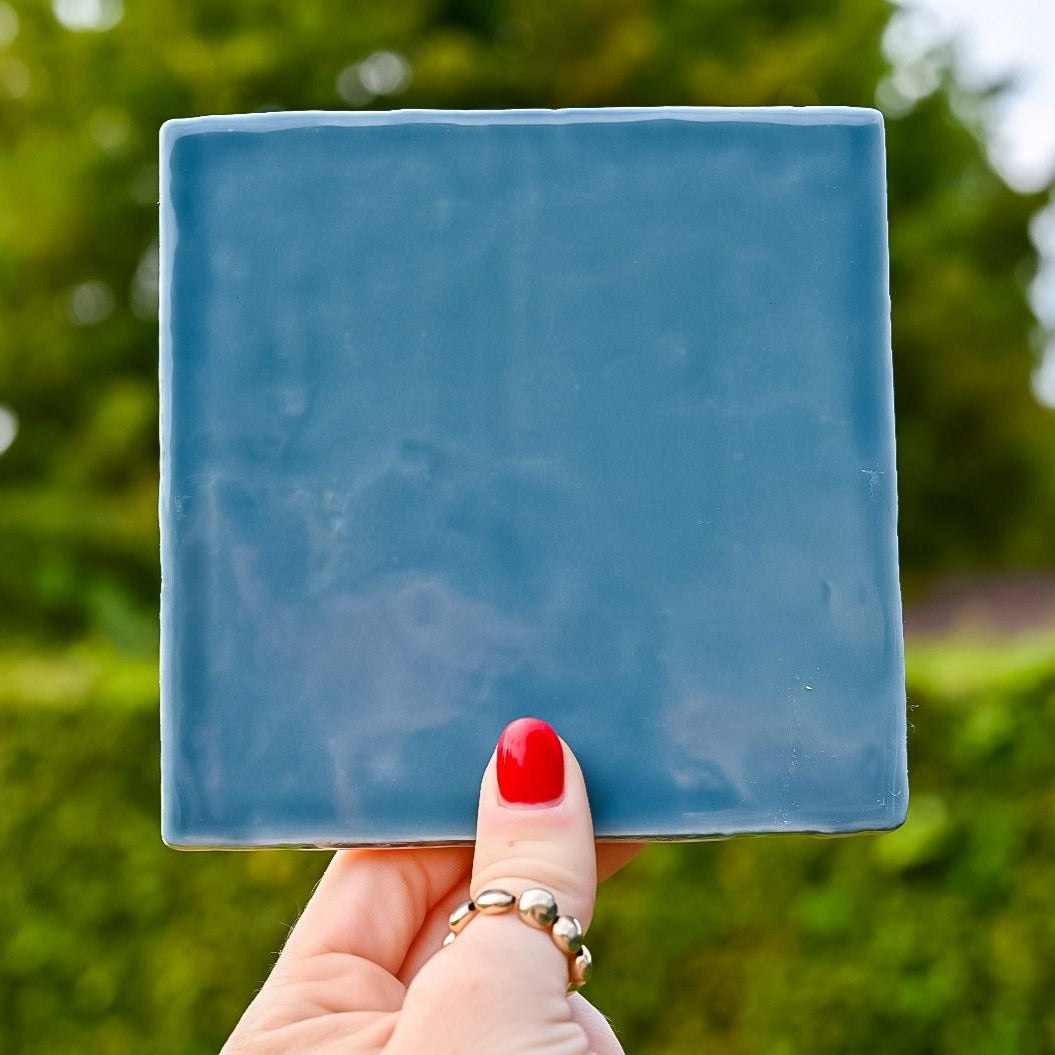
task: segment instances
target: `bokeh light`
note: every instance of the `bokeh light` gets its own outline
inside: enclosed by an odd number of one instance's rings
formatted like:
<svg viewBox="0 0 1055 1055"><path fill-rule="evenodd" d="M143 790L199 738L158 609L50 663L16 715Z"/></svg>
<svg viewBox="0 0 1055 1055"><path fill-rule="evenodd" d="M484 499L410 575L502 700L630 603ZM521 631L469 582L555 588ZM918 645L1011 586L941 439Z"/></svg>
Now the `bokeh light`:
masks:
<svg viewBox="0 0 1055 1055"><path fill-rule="evenodd" d="M12 409L4 405L0 405L0 454L4 453L13 443L18 433L18 418Z"/></svg>
<svg viewBox="0 0 1055 1055"><path fill-rule="evenodd" d="M52 9L56 18L64 28L74 31L92 31L101 32L111 29L121 21L124 11L122 0L53 0Z"/></svg>
<svg viewBox="0 0 1055 1055"><path fill-rule="evenodd" d="M348 66L338 74L335 85L338 96L351 106L364 106L376 97L396 94L404 90L409 84L412 74L411 65L405 57L393 51L384 50L373 53L361 62Z"/></svg>
<svg viewBox="0 0 1055 1055"><path fill-rule="evenodd" d="M6 46L13 42L19 33L19 20L16 11L8 4L0 1L0 46Z"/></svg>
<svg viewBox="0 0 1055 1055"><path fill-rule="evenodd" d="M67 296L67 312L70 322L77 326L89 326L96 325L106 320L113 311L115 304L114 294L109 285L101 280L96 279L81 283L71 289Z"/></svg>

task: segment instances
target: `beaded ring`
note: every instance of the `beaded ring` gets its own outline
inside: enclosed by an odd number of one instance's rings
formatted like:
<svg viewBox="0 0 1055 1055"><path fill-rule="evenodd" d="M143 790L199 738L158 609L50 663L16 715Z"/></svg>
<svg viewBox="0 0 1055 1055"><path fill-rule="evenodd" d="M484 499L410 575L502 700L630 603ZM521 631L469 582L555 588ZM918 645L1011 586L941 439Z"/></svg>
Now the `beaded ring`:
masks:
<svg viewBox="0 0 1055 1055"><path fill-rule="evenodd" d="M576 917L560 915L554 895L543 888L530 888L518 897L504 890L488 889L458 906L449 917L449 932L442 943L444 947L450 945L476 915L497 915L516 910L521 920L535 929L547 932L555 945L568 957L569 973L568 992L577 990L586 984L592 973L592 958L588 949L583 945L584 931Z"/></svg>

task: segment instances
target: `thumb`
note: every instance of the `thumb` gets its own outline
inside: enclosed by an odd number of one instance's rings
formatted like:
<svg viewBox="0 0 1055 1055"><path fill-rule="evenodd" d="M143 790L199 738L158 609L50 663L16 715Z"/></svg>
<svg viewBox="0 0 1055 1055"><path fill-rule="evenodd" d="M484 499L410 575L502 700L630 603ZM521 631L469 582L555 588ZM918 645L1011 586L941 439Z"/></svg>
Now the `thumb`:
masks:
<svg viewBox="0 0 1055 1055"><path fill-rule="evenodd" d="M572 958L559 948L551 933L527 924L515 908L494 915L477 908L450 946L432 958L409 989L398 1036L417 1032L411 1025L419 1016L432 1021L432 1050L447 1052L586 1052L590 1042L575 1003L566 997ZM582 774L574 755L549 725L536 719L518 719L504 730L482 780L470 894L475 900L485 891L504 891L519 898L525 891L541 888L553 894L560 915L575 917L585 931L591 921L596 891L596 855L592 822ZM474 1013L453 1020L431 1013L469 999Z"/></svg>
<svg viewBox="0 0 1055 1055"><path fill-rule="evenodd" d="M552 892L562 915L574 916L586 928L592 918L597 885L594 834L584 779L574 755L548 724L535 718L521 718L509 724L504 731L482 781L471 886L474 895L486 889L504 889L518 895L530 888L543 888Z"/></svg>

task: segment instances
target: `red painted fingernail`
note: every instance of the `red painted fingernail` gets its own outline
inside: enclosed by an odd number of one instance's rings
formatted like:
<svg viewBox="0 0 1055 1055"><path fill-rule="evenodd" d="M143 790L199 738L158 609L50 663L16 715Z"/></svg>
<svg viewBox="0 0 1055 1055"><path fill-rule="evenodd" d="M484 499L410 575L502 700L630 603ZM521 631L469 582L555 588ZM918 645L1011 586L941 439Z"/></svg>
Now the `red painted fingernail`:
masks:
<svg viewBox="0 0 1055 1055"><path fill-rule="evenodd" d="M554 803L564 795L564 757L561 742L552 727L543 721L533 718L522 718L509 723L500 737L497 750L497 773L500 795L505 802L512 804L537 805Z"/></svg>

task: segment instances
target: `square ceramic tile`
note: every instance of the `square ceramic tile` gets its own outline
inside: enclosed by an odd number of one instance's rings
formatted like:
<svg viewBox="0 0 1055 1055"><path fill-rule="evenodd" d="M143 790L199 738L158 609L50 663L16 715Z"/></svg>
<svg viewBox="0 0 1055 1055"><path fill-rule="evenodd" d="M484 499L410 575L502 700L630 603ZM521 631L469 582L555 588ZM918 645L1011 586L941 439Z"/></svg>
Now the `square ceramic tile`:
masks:
<svg viewBox="0 0 1055 1055"><path fill-rule="evenodd" d="M523 714L550 720L581 757L600 835L668 839L757 832L845 832L896 826L907 802L904 675L895 529L896 512L882 119L873 110L812 108L270 114L171 121L162 132L162 665L164 838L181 847L459 842L472 838L477 781L504 723Z"/></svg>

